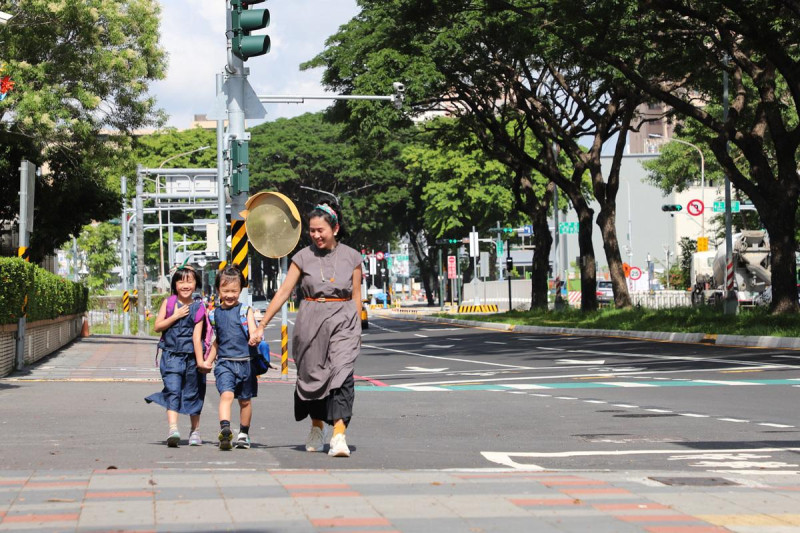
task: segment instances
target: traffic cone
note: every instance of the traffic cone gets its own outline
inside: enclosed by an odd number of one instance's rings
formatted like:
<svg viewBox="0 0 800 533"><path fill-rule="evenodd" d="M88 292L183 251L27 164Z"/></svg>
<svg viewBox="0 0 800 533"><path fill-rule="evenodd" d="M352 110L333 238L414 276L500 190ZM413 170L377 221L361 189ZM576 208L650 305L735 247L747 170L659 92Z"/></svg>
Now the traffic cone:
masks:
<svg viewBox="0 0 800 533"><path fill-rule="evenodd" d="M80 336L85 338L90 336L89 324L88 319L87 317L84 317Z"/></svg>

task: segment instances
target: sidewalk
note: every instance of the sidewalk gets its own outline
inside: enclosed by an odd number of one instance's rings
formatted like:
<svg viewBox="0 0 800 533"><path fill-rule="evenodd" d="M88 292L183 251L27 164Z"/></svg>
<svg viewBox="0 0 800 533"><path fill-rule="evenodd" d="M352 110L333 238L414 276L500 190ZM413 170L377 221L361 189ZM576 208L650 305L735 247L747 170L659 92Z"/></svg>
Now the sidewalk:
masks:
<svg viewBox="0 0 800 533"><path fill-rule="evenodd" d="M394 531L481 532L485 531L706 533L727 531L775 533L800 530L800 480L766 476L740 483L707 477L676 478L674 473L506 472L267 470L97 470L90 472L7 472L0 476L0 530L155 531L205 531L218 530L292 532Z"/></svg>

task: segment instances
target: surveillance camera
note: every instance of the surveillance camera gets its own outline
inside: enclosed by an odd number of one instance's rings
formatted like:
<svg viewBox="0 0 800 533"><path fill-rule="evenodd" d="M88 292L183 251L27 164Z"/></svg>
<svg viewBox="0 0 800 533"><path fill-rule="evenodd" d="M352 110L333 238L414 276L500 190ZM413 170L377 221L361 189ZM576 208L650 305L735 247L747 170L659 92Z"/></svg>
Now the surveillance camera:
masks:
<svg viewBox="0 0 800 533"><path fill-rule="evenodd" d="M11 19L13 15L0 11L0 25L5 24Z"/></svg>
<svg viewBox="0 0 800 533"><path fill-rule="evenodd" d="M403 83L399 82L395 82L392 84L395 92L399 93L403 93L405 91L405 87Z"/></svg>

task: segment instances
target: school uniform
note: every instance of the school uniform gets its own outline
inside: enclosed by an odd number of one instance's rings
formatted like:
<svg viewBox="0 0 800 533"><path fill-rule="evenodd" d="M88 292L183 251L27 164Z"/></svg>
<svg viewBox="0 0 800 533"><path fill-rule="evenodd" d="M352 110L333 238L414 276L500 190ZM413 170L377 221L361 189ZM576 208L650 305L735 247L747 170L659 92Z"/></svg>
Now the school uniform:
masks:
<svg viewBox="0 0 800 533"><path fill-rule="evenodd" d="M161 351L161 356L159 366L164 386L163 391L151 395L145 398L146 403L155 403L164 407L169 410L188 415L199 415L202 411L206 389L206 374L198 372L192 336L195 328L194 316L202 302L193 302L189 307L188 315L178 320L163 333L158 345ZM176 302L176 310L184 305Z"/></svg>
<svg viewBox="0 0 800 533"><path fill-rule="evenodd" d="M254 347L249 346L249 337L245 334L241 321L241 302L235 306L227 309L219 307L214 310L214 324L217 346L217 357L214 372L217 388L220 394L227 391L232 391L236 399L246 400L257 396L258 384L256 374L252 371L251 356Z"/></svg>

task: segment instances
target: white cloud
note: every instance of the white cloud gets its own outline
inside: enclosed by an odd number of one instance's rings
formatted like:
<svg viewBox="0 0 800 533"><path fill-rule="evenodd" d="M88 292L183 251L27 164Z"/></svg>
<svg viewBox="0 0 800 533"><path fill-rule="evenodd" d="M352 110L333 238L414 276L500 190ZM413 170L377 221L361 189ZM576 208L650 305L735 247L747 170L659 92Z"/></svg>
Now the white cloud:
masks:
<svg viewBox="0 0 800 533"><path fill-rule="evenodd" d="M215 90L215 74L221 71L225 62L225 2L218 0L160 0L162 8L161 42L169 54L169 64L166 78L152 85L151 92L170 116L169 124L178 128L187 128L194 115L209 113L213 105ZM325 40L359 12L354 0L275 0L254 7L270 9L271 25L265 32L271 38L271 50L268 55L252 58L245 63L250 70L249 81L258 94L321 94L323 90L320 84L321 70L301 72L298 66L323 50ZM322 109L330 105L330 101L311 101L305 104L267 104L268 119L293 116Z"/></svg>

